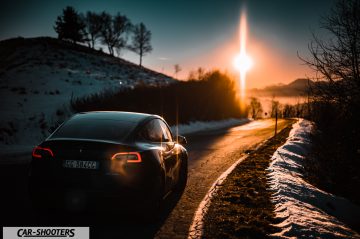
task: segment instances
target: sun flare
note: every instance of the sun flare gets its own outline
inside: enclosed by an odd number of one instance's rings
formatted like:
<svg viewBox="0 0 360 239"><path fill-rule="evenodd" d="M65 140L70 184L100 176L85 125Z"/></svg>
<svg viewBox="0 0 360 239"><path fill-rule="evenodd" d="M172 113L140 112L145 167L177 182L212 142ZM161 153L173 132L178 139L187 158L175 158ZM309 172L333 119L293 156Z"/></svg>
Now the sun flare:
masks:
<svg viewBox="0 0 360 239"><path fill-rule="evenodd" d="M233 64L236 69L241 73L245 73L250 70L253 65L253 61L251 57L245 54L243 53L245 52L241 52L241 53L237 55L234 59Z"/></svg>
<svg viewBox="0 0 360 239"><path fill-rule="evenodd" d="M251 57L247 54L246 50L247 36L247 21L245 12L241 13L239 34L240 44L240 53L234 58L233 63L234 67L239 71L240 81L240 93L241 103L243 104L245 103L246 81L246 73L251 69L254 64L254 63Z"/></svg>

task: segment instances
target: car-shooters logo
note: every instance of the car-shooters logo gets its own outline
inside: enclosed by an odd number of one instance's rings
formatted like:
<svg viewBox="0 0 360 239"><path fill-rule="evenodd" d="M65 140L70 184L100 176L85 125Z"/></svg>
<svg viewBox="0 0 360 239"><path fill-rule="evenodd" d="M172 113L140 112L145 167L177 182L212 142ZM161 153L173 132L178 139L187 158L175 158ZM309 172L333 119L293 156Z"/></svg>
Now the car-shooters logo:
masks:
<svg viewBox="0 0 360 239"><path fill-rule="evenodd" d="M6 239L32 238L39 238L43 239L46 238L50 238L54 239L59 238L85 239L89 239L89 227L3 227L3 238Z"/></svg>

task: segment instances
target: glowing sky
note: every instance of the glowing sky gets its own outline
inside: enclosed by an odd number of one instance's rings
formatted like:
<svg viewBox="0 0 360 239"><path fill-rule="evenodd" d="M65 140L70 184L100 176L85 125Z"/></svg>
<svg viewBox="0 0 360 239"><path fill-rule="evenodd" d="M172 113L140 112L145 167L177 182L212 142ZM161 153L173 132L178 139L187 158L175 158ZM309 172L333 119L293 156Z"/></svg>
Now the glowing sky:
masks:
<svg viewBox="0 0 360 239"><path fill-rule="evenodd" d="M144 58L144 65L148 67L174 76L174 64L179 64L183 70L177 75L181 78L186 78L190 70L201 66L206 69L219 68L233 73L234 69L232 62L234 58L239 52L239 44L238 33L241 8L245 5L247 11L248 33L247 52L253 59L254 65L247 75L247 86L252 87L260 87L271 84L280 83L287 83L297 78L304 77L308 70L297 57L297 52L306 57L308 44L311 37L311 31L318 32L320 15L326 15L335 0L304 0L300 1L290 0L274 0L270 1L256 0L247 1L233 0L187 0L177 1L155 0L90 0L58 0L54 1L36 0L14 0L1 2L0 13L0 39L22 36L26 37L45 36L57 37L52 27L56 18L65 6L70 5L76 8L79 12L94 11L107 11L113 14L119 12L126 15L135 23L143 22L153 33L152 43L154 50L150 55ZM124 51L122 57L138 64L138 57L132 53Z"/></svg>

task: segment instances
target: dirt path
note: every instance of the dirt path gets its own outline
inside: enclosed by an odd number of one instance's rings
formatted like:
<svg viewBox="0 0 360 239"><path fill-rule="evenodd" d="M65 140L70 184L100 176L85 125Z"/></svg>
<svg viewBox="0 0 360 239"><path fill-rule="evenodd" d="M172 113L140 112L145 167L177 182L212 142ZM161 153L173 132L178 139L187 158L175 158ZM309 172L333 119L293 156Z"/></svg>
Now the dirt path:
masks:
<svg viewBox="0 0 360 239"><path fill-rule="evenodd" d="M189 145L189 156L190 160L188 185L180 200L156 235L155 238L186 238L190 226L195 212L199 204L213 183L222 173L242 156L246 150L254 149L260 143L272 136L274 132L274 121L270 120L263 120L254 122L227 130L206 133L206 132L188 137ZM284 128L287 122L281 119L278 128L279 131Z"/></svg>

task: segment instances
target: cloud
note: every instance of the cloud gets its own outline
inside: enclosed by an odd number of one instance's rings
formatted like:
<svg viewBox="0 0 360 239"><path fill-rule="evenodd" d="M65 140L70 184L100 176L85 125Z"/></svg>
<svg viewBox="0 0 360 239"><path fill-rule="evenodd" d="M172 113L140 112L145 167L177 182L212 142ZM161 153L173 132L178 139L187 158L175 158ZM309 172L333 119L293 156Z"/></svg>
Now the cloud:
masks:
<svg viewBox="0 0 360 239"><path fill-rule="evenodd" d="M162 61L166 61L170 60L170 58L164 57L158 57L157 59Z"/></svg>

